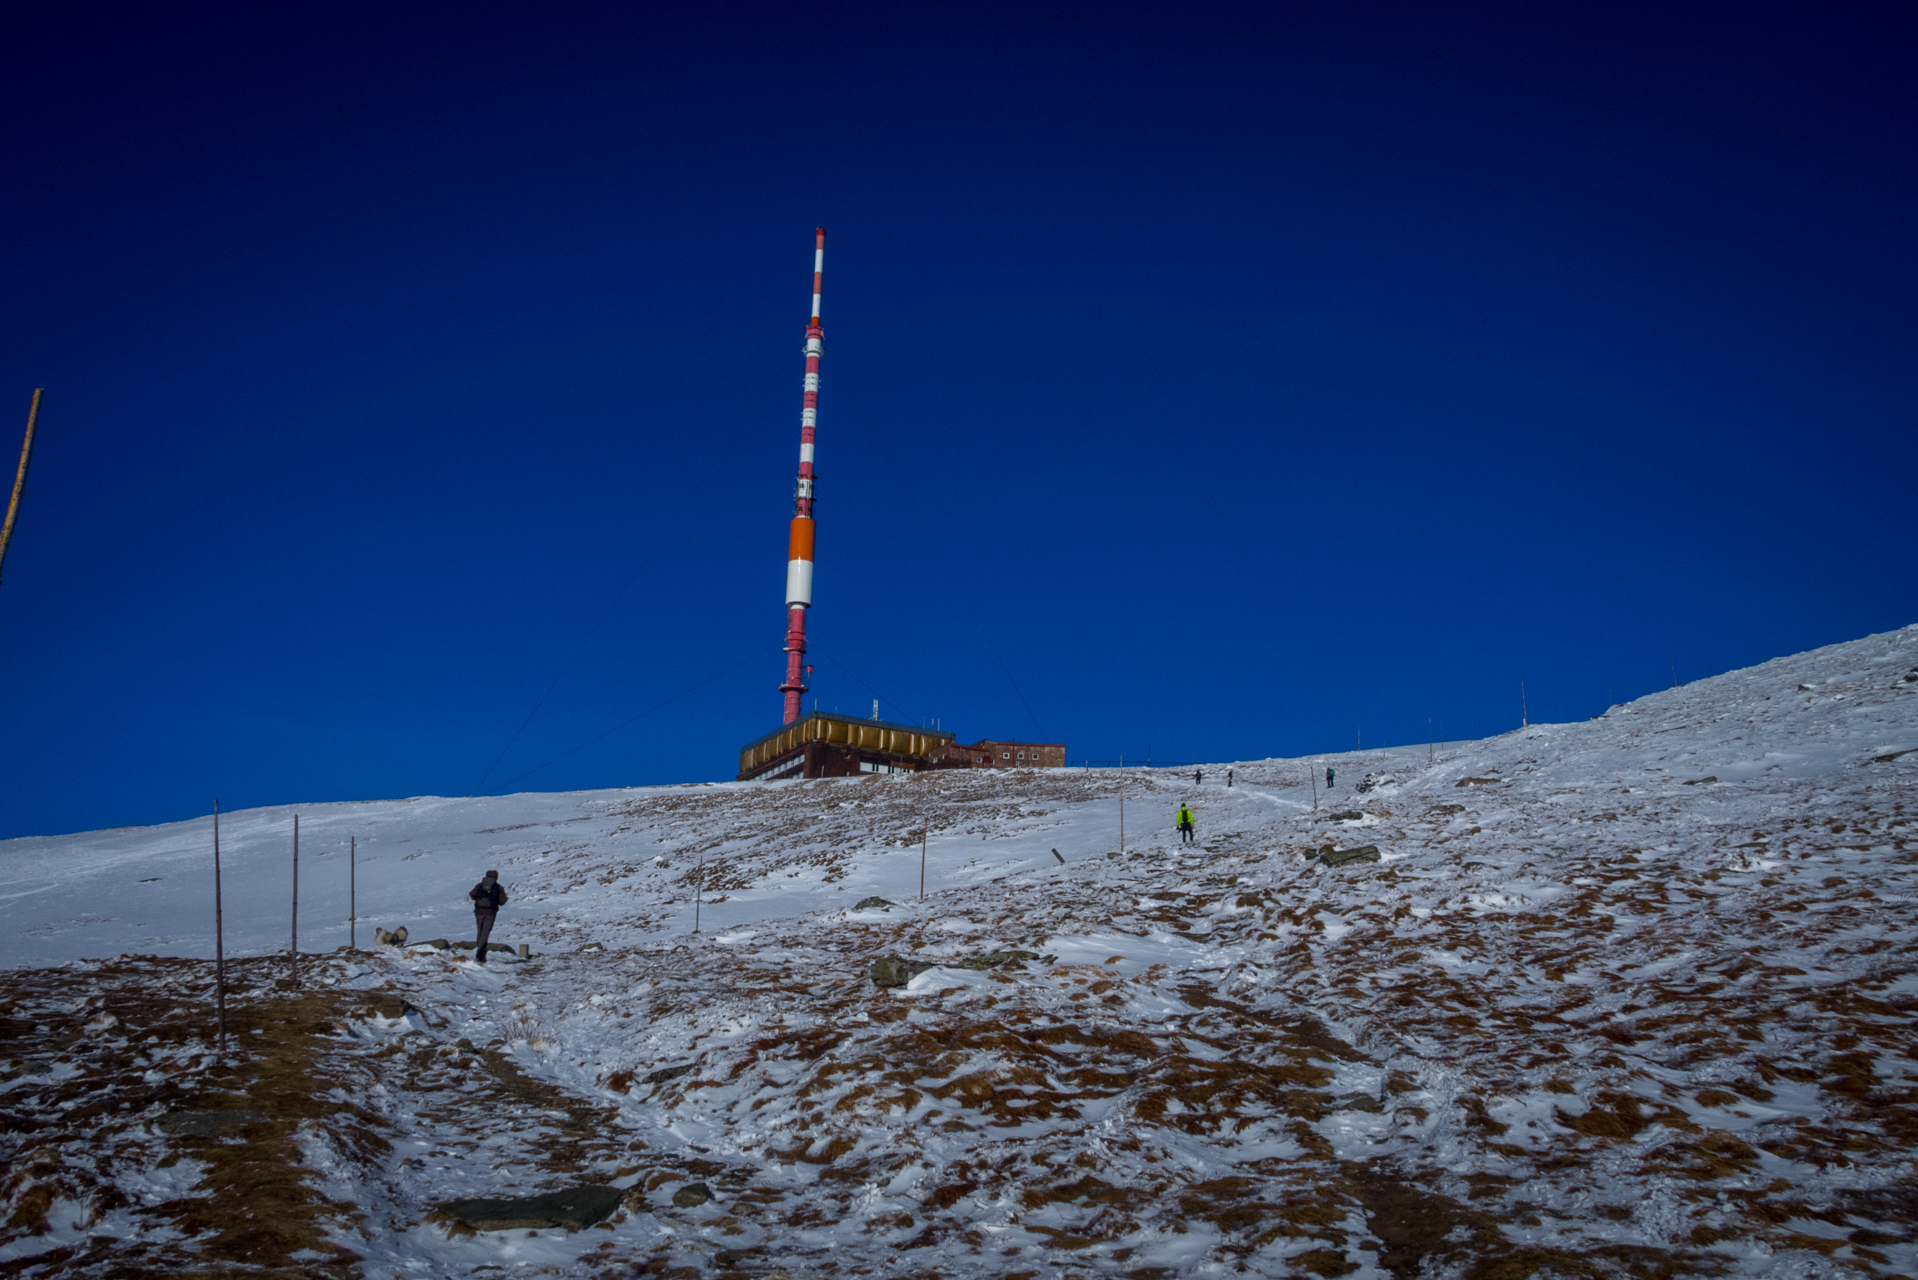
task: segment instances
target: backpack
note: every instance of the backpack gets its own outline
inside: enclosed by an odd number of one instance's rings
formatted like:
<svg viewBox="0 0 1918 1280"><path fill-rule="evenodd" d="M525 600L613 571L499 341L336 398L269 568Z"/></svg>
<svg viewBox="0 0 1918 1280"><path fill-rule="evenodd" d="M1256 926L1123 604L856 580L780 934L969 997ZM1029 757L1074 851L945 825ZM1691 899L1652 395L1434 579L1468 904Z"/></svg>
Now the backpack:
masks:
<svg viewBox="0 0 1918 1280"><path fill-rule="evenodd" d="M472 894L476 909L498 910L500 905L501 887L496 879L489 888L486 881L482 880L475 888Z"/></svg>

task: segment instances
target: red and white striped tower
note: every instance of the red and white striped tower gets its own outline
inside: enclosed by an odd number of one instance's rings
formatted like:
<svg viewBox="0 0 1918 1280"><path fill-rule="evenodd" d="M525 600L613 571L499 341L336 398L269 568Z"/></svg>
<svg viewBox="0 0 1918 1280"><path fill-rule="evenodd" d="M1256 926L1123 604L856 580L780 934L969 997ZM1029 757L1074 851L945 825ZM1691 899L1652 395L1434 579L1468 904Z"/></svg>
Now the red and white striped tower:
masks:
<svg viewBox="0 0 1918 1280"><path fill-rule="evenodd" d="M805 366L800 455L793 516L790 527L786 597L788 620L785 650L788 658L786 680L780 687L784 695L784 723L793 724L800 718L803 695L807 692L804 678L805 630L806 613L811 604L814 561L814 453L820 362L823 349L823 331L820 320L821 291L825 231L817 229L810 320L806 333Z"/></svg>

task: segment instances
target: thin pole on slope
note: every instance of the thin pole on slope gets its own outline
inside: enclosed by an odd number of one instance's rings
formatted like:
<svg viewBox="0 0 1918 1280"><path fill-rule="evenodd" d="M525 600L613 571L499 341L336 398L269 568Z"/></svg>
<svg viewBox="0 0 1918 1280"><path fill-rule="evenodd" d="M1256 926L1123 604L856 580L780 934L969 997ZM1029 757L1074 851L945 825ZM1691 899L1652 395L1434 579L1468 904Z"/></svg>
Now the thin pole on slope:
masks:
<svg viewBox="0 0 1918 1280"><path fill-rule="evenodd" d="M297 986L299 977L298 972L297 928L299 836L299 817L295 813L293 833L292 886L292 920L290 950L290 978L293 985Z"/></svg>
<svg viewBox="0 0 1918 1280"><path fill-rule="evenodd" d="M1521 697L1522 727L1529 727L1529 719L1526 698L1525 684L1521 680Z"/></svg>
<svg viewBox="0 0 1918 1280"><path fill-rule="evenodd" d="M356 836L350 839L349 870L349 917L350 935L349 950L357 951L356 925L357 921L356 906Z"/></svg>
<svg viewBox="0 0 1918 1280"><path fill-rule="evenodd" d="M922 828L922 858L919 897L922 902L925 895L925 883L927 856L927 847L929 840L929 814L925 819L925 824Z"/></svg>
<svg viewBox="0 0 1918 1280"><path fill-rule="evenodd" d="M703 894L703 850L699 855L696 870L696 904L694 933L700 933L700 923L701 901Z"/></svg>
<svg viewBox="0 0 1918 1280"><path fill-rule="evenodd" d="M32 395L24 443L10 500L4 523L0 528L0 565L3 565L6 552L12 537L26 481L37 424L37 417L44 389L36 388Z"/></svg>
<svg viewBox="0 0 1918 1280"><path fill-rule="evenodd" d="M1673 689L1675 690L1678 686L1675 669L1675 662L1671 666L1673 682Z"/></svg>
<svg viewBox="0 0 1918 1280"><path fill-rule="evenodd" d="M1119 851L1122 856L1124 852L1124 796L1123 781L1119 788Z"/></svg>
<svg viewBox="0 0 1918 1280"><path fill-rule="evenodd" d="M1428 766L1435 762L1435 731L1432 720L1428 717Z"/></svg>
<svg viewBox="0 0 1918 1280"><path fill-rule="evenodd" d="M1308 777L1312 787L1313 807L1314 812L1316 812L1317 804L1316 783L1317 769L1317 763L1315 760L1312 765L1308 767Z"/></svg>
<svg viewBox="0 0 1918 1280"><path fill-rule="evenodd" d="M218 1030L221 1043L224 1049L226 1038L226 1019L223 950L223 929L219 829L219 802L217 797L214 802L214 844L216 943L216 993Z"/></svg>

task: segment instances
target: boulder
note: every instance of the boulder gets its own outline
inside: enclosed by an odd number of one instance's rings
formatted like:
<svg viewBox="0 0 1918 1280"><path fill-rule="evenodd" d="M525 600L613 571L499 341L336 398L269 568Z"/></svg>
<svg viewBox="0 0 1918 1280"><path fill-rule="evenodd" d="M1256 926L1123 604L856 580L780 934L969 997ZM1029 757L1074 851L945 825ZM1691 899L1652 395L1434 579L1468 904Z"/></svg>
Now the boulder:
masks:
<svg viewBox="0 0 1918 1280"><path fill-rule="evenodd" d="M875 984L883 988L903 987L919 974L938 966L934 964L907 960L897 956L887 956L874 961L870 975Z"/></svg>
<svg viewBox="0 0 1918 1280"><path fill-rule="evenodd" d="M1330 867L1339 867L1356 863L1376 863L1381 861L1381 855L1377 845L1368 845L1344 850L1334 849L1326 850L1320 854L1318 861Z"/></svg>
<svg viewBox="0 0 1918 1280"><path fill-rule="evenodd" d="M1362 821L1365 816L1362 811L1352 811L1348 810L1329 814L1329 821Z"/></svg>
<svg viewBox="0 0 1918 1280"><path fill-rule="evenodd" d="M672 1199L674 1206L682 1209L693 1208L706 1203L713 1199L710 1189L704 1182L695 1182L682 1185L674 1193Z"/></svg>
<svg viewBox="0 0 1918 1280"><path fill-rule="evenodd" d="M164 1133L174 1136L188 1135L215 1139L231 1128L270 1122L270 1117L261 1112L249 1110L228 1110L224 1111L174 1111L161 1116L156 1125Z"/></svg>
<svg viewBox="0 0 1918 1280"><path fill-rule="evenodd" d="M894 904L882 897L876 896L870 896L856 903L854 910L883 909L890 909Z"/></svg>
<svg viewBox="0 0 1918 1280"><path fill-rule="evenodd" d="M428 1220L461 1224L476 1231L532 1230L560 1228L573 1232L600 1222L619 1207L624 1194L620 1189L604 1185L587 1185L520 1199L472 1199L447 1202L434 1209Z"/></svg>

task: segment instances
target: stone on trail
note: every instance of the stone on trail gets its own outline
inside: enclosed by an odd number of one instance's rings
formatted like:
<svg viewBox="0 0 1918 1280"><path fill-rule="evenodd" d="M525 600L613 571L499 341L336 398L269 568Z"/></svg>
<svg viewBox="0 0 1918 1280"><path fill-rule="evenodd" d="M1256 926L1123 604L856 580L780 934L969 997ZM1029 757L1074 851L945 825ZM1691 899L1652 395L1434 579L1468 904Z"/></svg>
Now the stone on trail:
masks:
<svg viewBox="0 0 1918 1280"><path fill-rule="evenodd" d="M682 1185L673 1194L673 1204L679 1208L692 1208L706 1203L712 1199L710 1188L702 1181Z"/></svg>
<svg viewBox="0 0 1918 1280"><path fill-rule="evenodd" d="M1362 811L1342 811L1330 814L1329 821L1361 821L1365 816Z"/></svg>
<svg viewBox="0 0 1918 1280"><path fill-rule="evenodd" d="M1329 867L1340 867L1350 864L1364 862L1375 863L1381 861L1381 855L1377 845L1368 845L1344 850L1332 849L1321 853L1318 860Z"/></svg>
<svg viewBox="0 0 1918 1280"><path fill-rule="evenodd" d="M428 1216L428 1220L461 1224L475 1231L534 1230L560 1227L573 1232L594 1225L610 1215L620 1204L624 1194L619 1188L602 1185L587 1185L520 1199L466 1199L441 1204Z"/></svg>
<svg viewBox="0 0 1918 1280"><path fill-rule="evenodd" d="M876 896L870 896L856 903L854 910L883 909L890 909L894 904L882 897Z"/></svg>

